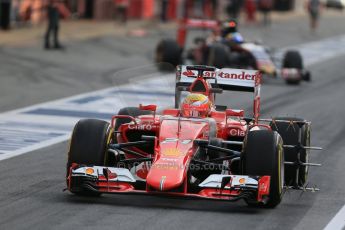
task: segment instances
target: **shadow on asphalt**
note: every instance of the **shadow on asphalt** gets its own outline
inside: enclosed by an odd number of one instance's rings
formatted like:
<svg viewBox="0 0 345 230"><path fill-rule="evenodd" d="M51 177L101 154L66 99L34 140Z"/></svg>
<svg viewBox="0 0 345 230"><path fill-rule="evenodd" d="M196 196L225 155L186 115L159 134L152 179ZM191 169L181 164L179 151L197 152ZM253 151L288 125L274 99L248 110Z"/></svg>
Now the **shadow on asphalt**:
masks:
<svg viewBox="0 0 345 230"><path fill-rule="evenodd" d="M93 205L97 204L101 205L120 206L143 208L162 209L169 209L197 211L201 211L229 213L238 213L251 215L252 214L257 214L269 209L263 209L248 207L244 201L230 202L218 201L214 201L195 199L182 198L170 197L156 196L142 195L103 195L99 197L81 197L66 193L61 197L60 201L65 203L69 203L77 205Z"/></svg>

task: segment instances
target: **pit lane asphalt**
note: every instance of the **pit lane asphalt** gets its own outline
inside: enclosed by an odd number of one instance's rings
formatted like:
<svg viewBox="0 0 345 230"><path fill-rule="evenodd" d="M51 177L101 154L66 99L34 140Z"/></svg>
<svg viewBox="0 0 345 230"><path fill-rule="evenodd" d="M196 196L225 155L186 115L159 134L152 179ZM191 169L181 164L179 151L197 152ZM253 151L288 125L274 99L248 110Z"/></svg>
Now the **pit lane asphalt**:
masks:
<svg viewBox="0 0 345 230"><path fill-rule="evenodd" d="M345 88L343 65L345 57L340 57L309 67L313 73L313 81L299 86L286 86L281 80L266 80L262 90L262 108L263 116L288 115L302 117L312 121L312 144L324 147L324 151L311 153L311 161L323 163L323 168L311 168L309 181L322 189L317 193L302 193L288 190L280 207L273 210L265 210L249 208L242 202L230 203L160 197L107 195L94 199L73 196L67 192L63 192L67 144L66 142L0 162L0 229L7 229L168 229L282 229L322 229L345 203L345 195L343 169L345 162L344 152L345 130L344 120L345 114L344 104ZM4 68L9 73L16 73L9 82L26 83L21 86L12 87L10 83L6 92L1 91L1 111L18 107L107 86L107 77L95 77L104 64L110 66L108 71L121 65L113 65L103 55L105 64L94 63L90 58L86 66L92 64L94 68L79 69L75 66L68 65L68 58L80 63L75 56L66 58L62 53L60 59L53 56L39 60L27 58L27 55L39 56L39 51L29 48L21 53L6 48L3 52L12 54L14 57L1 55L2 60L11 62L14 66ZM132 42L144 44L135 39L122 39L121 44L111 41L111 46L123 47L124 42L134 50L122 49L128 53L124 63L135 60L144 64L150 62L148 50L141 49L139 56L132 57L131 52L137 52ZM79 52L93 53L97 58L108 52L108 48L99 50L104 43L109 42L109 38L98 40L88 41L83 44L75 44L75 47L85 48ZM21 75L33 69L40 68L42 63L54 69L58 76L45 73L40 76L30 75L28 80ZM306 42L304 38L308 33L300 33L300 40L294 37L280 41L282 46ZM231 105L248 107L244 98L231 97ZM281 30L281 26L286 26L288 35L294 29L284 23L280 26L274 26L271 30ZM266 41L279 44L274 35ZM37 92L42 86L53 87ZM220 98L219 104L228 102L224 98ZM117 55L122 56L114 52L116 61L121 60ZM16 92L24 94L16 97ZM154 47L154 40L149 46ZM63 77L66 72L72 73ZM92 76L88 71L94 71ZM331 33L326 36L336 35Z"/></svg>

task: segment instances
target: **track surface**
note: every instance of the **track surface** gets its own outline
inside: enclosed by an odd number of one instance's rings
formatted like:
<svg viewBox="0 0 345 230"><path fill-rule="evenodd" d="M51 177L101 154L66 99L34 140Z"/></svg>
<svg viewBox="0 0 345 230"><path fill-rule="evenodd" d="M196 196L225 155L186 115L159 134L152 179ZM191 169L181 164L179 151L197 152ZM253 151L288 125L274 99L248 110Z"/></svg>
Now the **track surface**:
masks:
<svg viewBox="0 0 345 230"><path fill-rule="evenodd" d="M310 84L304 83L299 86L287 86L279 80L268 80L262 89L262 108L263 116L288 115L303 117L313 122L312 144L326 148L321 152L312 152L310 161L323 163L323 168L311 168L310 181L322 189L317 193L304 193L289 191L285 196L281 205L275 210L264 210L248 208L243 202L232 203L189 200L161 197L133 196L105 196L95 199L76 197L67 192L63 194L67 144L66 142L0 162L0 229L135 229L218 229L222 228L235 229L323 229L345 203L345 180L343 176L344 155L345 127L343 119L345 115L344 103L345 75L343 68L345 57L343 56L309 67L313 73L313 80ZM157 33L150 38L142 39L117 39L105 38L71 45L67 53L45 54L32 48L22 51L5 48L0 52L1 63L8 62L6 68L1 68L1 103L0 110L2 111L105 87L114 82L110 77L114 70L125 68L134 61L135 65L150 63L150 50L161 35ZM316 39L306 31L302 31L300 26L292 26L288 21L274 25L271 30L273 36L267 36L265 43L286 46L307 42L305 38ZM332 21L325 21L319 37L332 36L345 33L345 28L331 29ZM243 98L230 97L230 104L236 107L242 105L247 108ZM128 79L121 79L117 83L125 83ZM219 104L226 101L221 98ZM117 49L110 50L109 46Z"/></svg>

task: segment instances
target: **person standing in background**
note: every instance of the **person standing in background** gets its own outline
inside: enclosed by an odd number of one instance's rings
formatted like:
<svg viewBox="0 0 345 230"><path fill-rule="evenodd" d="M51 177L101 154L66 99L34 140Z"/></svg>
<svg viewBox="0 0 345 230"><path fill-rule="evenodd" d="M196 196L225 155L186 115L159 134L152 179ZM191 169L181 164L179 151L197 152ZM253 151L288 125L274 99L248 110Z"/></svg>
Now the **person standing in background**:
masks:
<svg viewBox="0 0 345 230"><path fill-rule="evenodd" d="M270 25L271 24L271 20L270 13L272 11L273 7L273 0L259 0L259 8L263 15L263 25L266 26Z"/></svg>
<svg viewBox="0 0 345 230"><path fill-rule="evenodd" d="M15 26L18 27L20 23L20 8L18 0L14 0L12 3L12 8L11 19L13 23L14 21Z"/></svg>
<svg viewBox="0 0 345 230"><path fill-rule="evenodd" d="M256 1L254 0L246 0L245 4L245 8L247 16L247 22L255 22L256 20Z"/></svg>
<svg viewBox="0 0 345 230"><path fill-rule="evenodd" d="M218 17L218 13L217 15L218 11L218 0L212 0L210 1L211 3L212 13L211 17L214 19L217 19Z"/></svg>
<svg viewBox="0 0 345 230"><path fill-rule="evenodd" d="M63 48L60 44L58 39L60 14L58 8L58 2L55 0L49 0L47 7L47 13L48 25L47 30L45 36L44 48L47 49L51 49L50 42L51 35L53 35L53 39L54 47L52 48L59 49Z"/></svg>
<svg viewBox="0 0 345 230"><path fill-rule="evenodd" d="M312 32L315 32L318 26L318 21L319 21L321 5L320 0L309 0L306 2L306 6L310 16L310 27Z"/></svg>
<svg viewBox="0 0 345 230"><path fill-rule="evenodd" d="M160 16L161 22L166 22L167 20L167 12L169 1L170 0L161 0L161 9Z"/></svg>
<svg viewBox="0 0 345 230"><path fill-rule="evenodd" d="M117 18L121 21L119 22L126 23L127 21L127 16L128 12L129 0L114 0L116 10Z"/></svg>
<svg viewBox="0 0 345 230"><path fill-rule="evenodd" d="M197 18L203 18L204 16L204 4L205 0L194 0L193 2L194 12L193 16Z"/></svg>
<svg viewBox="0 0 345 230"><path fill-rule="evenodd" d="M227 13L229 17L233 19L237 19L239 16L239 14L243 4L243 0L228 0L228 4L226 8Z"/></svg>

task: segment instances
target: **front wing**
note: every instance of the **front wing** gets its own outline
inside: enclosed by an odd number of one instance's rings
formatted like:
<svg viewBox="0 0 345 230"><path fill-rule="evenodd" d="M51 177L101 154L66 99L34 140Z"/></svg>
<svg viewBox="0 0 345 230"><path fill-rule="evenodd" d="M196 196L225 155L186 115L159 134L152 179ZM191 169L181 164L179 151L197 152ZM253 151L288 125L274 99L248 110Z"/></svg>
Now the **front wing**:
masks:
<svg viewBox="0 0 345 230"><path fill-rule="evenodd" d="M142 186L144 182L141 180L137 180L128 169L124 168L97 166L81 166L75 164L70 168L69 175L67 178L68 190L74 193L83 192L103 193L126 194L130 194L166 195L175 196L192 197L196 198L218 200L235 201L240 199L244 199L263 203L267 203L270 186L270 176L257 176L235 175L231 175L213 174L209 176L202 182L198 186L198 192L194 193L188 192L188 189L184 189L180 192L172 191L149 190L149 186Z"/></svg>

